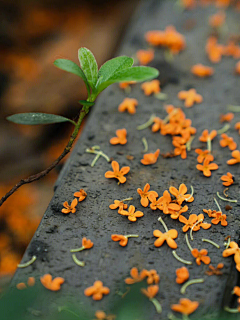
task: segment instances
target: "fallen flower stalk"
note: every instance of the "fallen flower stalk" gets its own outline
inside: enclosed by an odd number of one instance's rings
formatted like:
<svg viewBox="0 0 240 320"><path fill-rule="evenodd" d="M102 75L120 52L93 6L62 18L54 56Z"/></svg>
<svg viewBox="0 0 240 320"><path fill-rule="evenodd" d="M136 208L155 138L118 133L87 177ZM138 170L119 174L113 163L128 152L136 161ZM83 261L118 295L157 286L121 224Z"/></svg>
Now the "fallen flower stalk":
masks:
<svg viewBox="0 0 240 320"><path fill-rule="evenodd" d="M173 250L172 253L175 258L179 261L185 264L190 265L193 263L190 261L188 261L179 257L176 252L177 251Z"/></svg>
<svg viewBox="0 0 240 320"><path fill-rule="evenodd" d="M75 263L79 266L84 267L85 266L85 262L83 261L78 260L75 254L72 254L72 258Z"/></svg>
<svg viewBox="0 0 240 320"><path fill-rule="evenodd" d="M91 165L92 168L100 157L101 156L105 158L107 162L110 162L110 158L104 153L100 150L99 151L100 147L98 146L94 146L90 148L88 148L85 150L87 153L91 153L96 154L96 156L92 162Z"/></svg>
<svg viewBox="0 0 240 320"><path fill-rule="evenodd" d="M218 244L211 240L203 238L202 240L203 242L207 242L211 244L217 248L219 249L220 247Z"/></svg>
<svg viewBox="0 0 240 320"><path fill-rule="evenodd" d="M22 264L18 264L17 267L19 268L23 268L27 267L33 263L37 258L35 255L27 262Z"/></svg>
<svg viewBox="0 0 240 320"><path fill-rule="evenodd" d="M219 198L224 201L230 202L237 203L237 200L224 198L221 196L220 195L218 191L217 193L216 193Z"/></svg>
<svg viewBox="0 0 240 320"><path fill-rule="evenodd" d="M181 288L180 292L182 293L180 294L185 294L186 290L187 287L193 284L203 283L204 281L204 279L202 278L198 279L196 279L190 280L184 284Z"/></svg>

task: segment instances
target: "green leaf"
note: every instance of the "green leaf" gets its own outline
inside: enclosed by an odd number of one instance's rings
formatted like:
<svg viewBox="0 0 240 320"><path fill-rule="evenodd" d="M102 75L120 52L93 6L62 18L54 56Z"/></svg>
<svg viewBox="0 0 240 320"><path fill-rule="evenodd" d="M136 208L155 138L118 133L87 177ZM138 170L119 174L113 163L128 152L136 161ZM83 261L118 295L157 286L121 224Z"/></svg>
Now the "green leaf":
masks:
<svg viewBox="0 0 240 320"><path fill-rule="evenodd" d="M82 105L85 106L89 106L90 107L94 105L94 102L90 102L85 100L79 100L81 101L77 101Z"/></svg>
<svg viewBox="0 0 240 320"><path fill-rule="evenodd" d="M92 88L94 88L96 84L98 77L98 66L95 58L91 51L86 48L83 47L78 50L78 57L83 71L86 76L88 82Z"/></svg>
<svg viewBox="0 0 240 320"><path fill-rule="evenodd" d="M42 113L18 113L20 114L15 114L8 117L7 116L7 120L18 124L31 125L47 124L64 122L68 121L75 124L73 121L67 118L57 115Z"/></svg>
<svg viewBox="0 0 240 320"><path fill-rule="evenodd" d="M159 75L159 71L156 68L139 66L138 67L134 67L126 68L117 72L105 82L99 85L98 89L97 87L98 93L100 92L113 83L122 82L133 81L140 82L149 80L155 78Z"/></svg>
<svg viewBox="0 0 240 320"><path fill-rule="evenodd" d="M102 65L99 71L98 77L98 81L96 86L101 86L99 85L107 81L116 73L126 68L128 68L132 66L134 61L133 60L132 58L125 56L120 56L107 61L107 62Z"/></svg>
<svg viewBox="0 0 240 320"><path fill-rule="evenodd" d="M54 65L60 69L74 74L82 78L85 83L86 86L89 92L89 84L87 80L86 76L83 71L77 64L70 60L66 59L58 59L54 61Z"/></svg>

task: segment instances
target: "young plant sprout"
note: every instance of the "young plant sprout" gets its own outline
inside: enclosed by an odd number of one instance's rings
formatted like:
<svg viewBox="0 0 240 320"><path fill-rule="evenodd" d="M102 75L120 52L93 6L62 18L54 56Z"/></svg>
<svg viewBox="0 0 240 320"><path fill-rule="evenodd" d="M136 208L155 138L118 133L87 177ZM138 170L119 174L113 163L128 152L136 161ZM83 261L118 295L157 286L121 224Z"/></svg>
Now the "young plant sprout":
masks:
<svg viewBox="0 0 240 320"><path fill-rule="evenodd" d="M79 131L82 122L92 106L93 106L98 95L111 84L115 83L130 82L128 81L140 82L152 79L157 77L159 73L157 69L151 67L141 66L132 67L134 62L132 58L125 56L116 57L104 63L99 69L95 58L93 54L89 49L83 47L78 50L78 57L81 67L72 61L67 59L59 59L55 60L54 65L60 69L74 74L80 77L84 81L88 95L86 100L80 100L79 102L82 106L79 112L77 121L76 122L68 118L57 115L45 113L21 113L12 115L6 118L10 121L19 124L28 125L51 124L56 123L69 122L74 125L74 129L70 138L65 148L60 156L46 169L25 179L21 179L14 187L1 198L0 202L0 206L19 188L23 185L40 179L48 174L51 170L55 168L58 164L70 151Z"/></svg>

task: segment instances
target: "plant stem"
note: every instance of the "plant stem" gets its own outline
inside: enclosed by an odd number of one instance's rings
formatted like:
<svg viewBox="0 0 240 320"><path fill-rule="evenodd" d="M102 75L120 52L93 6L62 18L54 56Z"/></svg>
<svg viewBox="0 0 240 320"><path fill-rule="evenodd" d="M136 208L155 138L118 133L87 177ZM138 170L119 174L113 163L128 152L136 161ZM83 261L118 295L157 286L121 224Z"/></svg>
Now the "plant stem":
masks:
<svg viewBox="0 0 240 320"><path fill-rule="evenodd" d="M202 240L203 242L207 242L211 244L219 249L220 247L218 244L213 241L212 240L203 238Z"/></svg>
<svg viewBox="0 0 240 320"><path fill-rule="evenodd" d="M230 313L239 313L238 309L233 309L226 306L225 305L224 310Z"/></svg>
<svg viewBox="0 0 240 320"><path fill-rule="evenodd" d="M222 211L218 202L215 197L214 199L215 203L217 206L219 211L222 212Z"/></svg>
<svg viewBox="0 0 240 320"><path fill-rule="evenodd" d="M207 148L210 153L211 151L211 140L209 137L207 140Z"/></svg>
<svg viewBox="0 0 240 320"><path fill-rule="evenodd" d="M225 124L222 128L217 131L218 134L221 134L227 132L229 130L230 126L229 124Z"/></svg>
<svg viewBox="0 0 240 320"><path fill-rule="evenodd" d="M161 216L158 218L159 223L160 221L163 226L166 232L168 232L169 231L166 225L162 219Z"/></svg>
<svg viewBox="0 0 240 320"><path fill-rule="evenodd" d="M187 233L185 235L186 242L188 247L191 252L193 249L190 244L189 241Z"/></svg>
<svg viewBox="0 0 240 320"><path fill-rule="evenodd" d="M201 219L195 223L192 227L190 231L190 236L191 240L193 240L193 236L192 233L195 226L203 221L203 219Z"/></svg>
<svg viewBox="0 0 240 320"><path fill-rule="evenodd" d="M89 107L83 107L81 111L80 112L78 120L75 126L75 128L69 140L67 145L60 156L47 168L44 170L36 174L29 176L28 178L22 179L8 192L1 198L0 202L0 206L16 191L23 185L26 184L33 182L40 179L45 176L58 165L59 162L69 153L76 138L78 134L82 121L89 111Z"/></svg>
<svg viewBox="0 0 240 320"><path fill-rule="evenodd" d="M79 252L85 250L85 248L83 245L82 247L74 249L70 249L70 252L75 253L75 252Z"/></svg>
<svg viewBox="0 0 240 320"><path fill-rule="evenodd" d="M154 118L157 116L154 114L152 114L148 121L145 123L141 125L137 126L137 130L142 130L147 128L154 122Z"/></svg>
<svg viewBox="0 0 240 320"><path fill-rule="evenodd" d="M194 189L192 185L191 186L191 194L189 198L185 199L186 202L188 202L192 197L194 193Z"/></svg>
<svg viewBox="0 0 240 320"><path fill-rule="evenodd" d="M28 266L32 264L37 258L35 255L31 258L32 259L27 262L22 264L18 264L17 267L19 268L23 268Z"/></svg>
<svg viewBox="0 0 240 320"><path fill-rule="evenodd" d="M84 267L85 266L85 262L83 261L78 260L75 254L73 254L72 257L73 261L79 266Z"/></svg>
<svg viewBox="0 0 240 320"><path fill-rule="evenodd" d="M154 305L156 309L157 313L161 313L162 312L162 308L160 303L154 298L150 298L152 299L149 299Z"/></svg>
<svg viewBox="0 0 240 320"><path fill-rule="evenodd" d="M148 150L148 145L147 141L145 137L143 137L142 140L142 142L144 146L144 150L141 152L146 153Z"/></svg>
<svg viewBox="0 0 240 320"><path fill-rule="evenodd" d="M172 253L175 258L179 261L185 264L188 264L189 265L193 263L190 261L185 260L179 257L176 252L177 251L173 250Z"/></svg>
<svg viewBox="0 0 240 320"><path fill-rule="evenodd" d="M204 279L202 278L200 279L194 279L187 282L182 286L180 290L181 294L185 294L186 290L186 288L190 285L199 283L203 283L204 281Z"/></svg>
<svg viewBox="0 0 240 320"><path fill-rule="evenodd" d="M217 196L222 200L224 201L236 203L237 201L237 200L222 198L224 197L220 196L219 192L217 192Z"/></svg>

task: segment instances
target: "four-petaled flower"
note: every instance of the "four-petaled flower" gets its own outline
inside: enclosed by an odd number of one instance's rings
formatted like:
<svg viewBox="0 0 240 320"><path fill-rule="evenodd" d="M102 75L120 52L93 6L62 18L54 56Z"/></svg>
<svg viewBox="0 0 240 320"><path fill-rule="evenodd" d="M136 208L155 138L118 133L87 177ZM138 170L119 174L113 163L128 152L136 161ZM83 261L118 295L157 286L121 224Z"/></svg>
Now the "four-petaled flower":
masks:
<svg viewBox="0 0 240 320"><path fill-rule="evenodd" d="M110 293L110 289L108 287L104 287L102 282L100 281L95 281L93 285L94 286L89 287L84 290L84 294L87 296L92 296L93 300L101 300L103 297L103 295L106 295Z"/></svg>
<svg viewBox="0 0 240 320"><path fill-rule="evenodd" d="M215 160L213 159L215 158L211 155L209 150L194 149L196 150L195 151L198 155L197 159L198 163L201 163L207 158L211 161Z"/></svg>
<svg viewBox="0 0 240 320"><path fill-rule="evenodd" d="M234 150L231 155L233 158L233 159L228 160L227 163L229 165L233 165L239 163L240 163L240 151L238 150Z"/></svg>
<svg viewBox="0 0 240 320"><path fill-rule="evenodd" d="M220 271L224 266L224 264L223 263L219 263L216 268L211 265L208 266L209 268L210 269L205 272L208 276L215 275L220 275L224 274Z"/></svg>
<svg viewBox="0 0 240 320"><path fill-rule="evenodd" d="M234 254L234 262L235 260L237 270L240 272L240 249L237 243L233 241L231 241L229 247L229 248L224 250L222 255L224 256L222 257L227 257Z"/></svg>
<svg viewBox="0 0 240 320"><path fill-rule="evenodd" d="M151 195L156 198L158 197L158 193L154 191L149 191L150 187L149 183L147 183L144 187L144 188L142 191L139 187L137 190L138 193L141 197L141 204L143 207L147 207L149 203L149 196Z"/></svg>
<svg viewBox="0 0 240 320"><path fill-rule="evenodd" d="M160 153L160 149L157 149L155 153L144 154L143 159L141 161L142 164L145 165L149 165L154 164L156 163Z"/></svg>
<svg viewBox="0 0 240 320"><path fill-rule="evenodd" d="M162 232L158 230L154 230L153 233L154 236L158 238L154 243L155 246L158 247L162 246L162 244L166 241L169 247L173 248L171 249L176 249L177 247L177 243L172 239L176 239L178 235L178 234L177 230L173 229L172 229L167 232L163 233Z"/></svg>
<svg viewBox="0 0 240 320"><path fill-rule="evenodd" d="M185 107L191 107L195 104L193 103L201 103L203 100L202 96L199 93L198 95L195 89L191 89L187 91L180 91L178 94L178 98L181 100L185 100L185 104L184 102Z"/></svg>
<svg viewBox="0 0 240 320"><path fill-rule="evenodd" d="M224 11L220 11L215 14L210 16L209 19L209 25L214 28L218 28L224 24L226 17L226 15Z"/></svg>
<svg viewBox="0 0 240 320"><path fill-rule="evenodd" d="M192 66L191 71L193 74L199 77L209 77L209 76L213 75L214 71L213 68L206 66L205 66L201 64L197 64L197 65Z"/></svg>
<svg viewBox="0 0 240 320"><path fill-rule="evenodd" d="M61 289L61 284L65 283L64 282L64 278L60 277L56 277L55 279L52 279L52 276L50 274L46 274L40 278L40 280L43 286L48 289L52 291L57 291Z"/></svg>
<svg viewBox="0 0 240 320"><path fill-rule="evenodd" d="M175 304L171 305L171 309L174 311L182 313L184 315L188 315L192 313L198 308L199 304L197 301L192 301L186 298L182 298L179 300L179 304Z"/></svg>
<svg viewBox="0 0 240 320"><path fill-rule="evenodd" d="M154 50L152 49L148 49L150 50L141 50L137 51L136 55L138 60L141 65L146 65L154 59Z"/></svg>
<svg viewBox="0 0 240 320"><path fill-rule="evenodd" d="M88 249L92 248L94 244L93 243L89 238L88 240L85 236L82 240L82 246L84 249Z"/></svg>
<svg viewBox="0 0 240 320"><path fill-rule="evenodd" d="M184 207L180 207L180 210L176 210L176 211L170 209L169 212L171 218L175 220L176 219L178 219L180 215L188 210L188 206L186 204Z"/></svg>
<svg viewBox="0 0 240 320"><path fill-rule="evenodd" d="M143 269L142 272L142 276L148 277L147 278L147 283L150 285L154 283L156 284L159 283L160 279L159 275L158 275L156 270L154 269L149 270L149 271L145 269Z"/></svg>
<svg viewBox="0 0 240 320"><path fill-rule="evenodd" d="M215 163L210 163L209 164L210 160L209 158L206 158L203 163L203 165L199 164L196 165L196 167L198 170L203 172L204 176L209 177L211 176L211 170L216 170L218 169L218 165Z"/></svg>
<svg viewBox="0 0 240 320"><path fill-rule="evenodd" d="M208 252L206 249L203 249L199 251L196 248L191 251L191 252L194 258L195 256L196 260L196 263L199 265L201 265L201 261L205 264L210 264L211 260L210 257L207 256Z"/></svg>
<svg viewBox="0 0 240 320"><path fill-rule="evenodd" d="M224 114L220 116L220 120L221 124L223 122L230 122L232 119L233 121L234 115L233 113L226 113L228 114Z"/></svg>
<svg viewBox="0 0 240 320"><path fill-rule="evenodd" d="M198 220L198 216L195 214L191 214L188 219L185 217L180 215L179 217L179 221L185 224L185 226L183 226L182 230L183 232L187 232L189 229L190 227L191 229ZM197 224L193 229L193 231L195 231L199 230L200 227Z"/></svg>
<svg viewBox="0 0 240 320"><path fill-rule="evenodd" d="M142 281L146 276L145 270L144 270L140 273L139 273L137 268L135 267L133 267L130 272L131 278L126 278L125 281L126 284L134 284L134 283Z"/></svg>
<svg viewBox="0 0 240 320"><path fill-rule="evenodd" d="M199 141L203 142L207 142L209 140L213 140L217 135L217 131L215 130L213 130L209 133L207 129L206 129L202 132L202 136L199 137Z"/></svg>
<svg viewBox="0 0 240 320"><path fill-rule="evenodd" d="M171 202L172 200L170 195L168 191L166 190L165 190L162 197L160 197L157 201L156 198L151 195L150 196L149 200L152 202L150 206L152 210L156 210L158 207L158 209L163 211L164 214L170 214L171 210L176 211L180 210L180 205Z"/></svg>
<svg viewBox="0 0 240 320"><path fill-rule="evenodd" d="M186 267L183 267L176 269L176 274L177 278L176 279L176 283L181 284L188 280L189 278L189 272L187 268Z"/></svg>
<svg viewBox="0 0 240 320"><path fill-rule="evenodd" d="M161 91L160 86L160 81L158 80L153 80L149 82L145 82L141 85L141 89L145 92L143 93L148 96L154 93L159 93Z"/></svg>
<svg viewBox="0 0 240 320"><path fill-rule="evenodd" d="M122 167L121 171L120 169L119 171L119 165L117 161L112 161L111 166L112 164L113 172L108 170L105 174L105 177L108 178L115 178L119 180L119 183L125 183L126 181L126 177L123 176L128 173L130 171L130 167L128 166Z"/></svg>
<svg viewBox="0 0 240 320"><path fill-rule="evenodd" d="M137 219L138 218L143 216L144 215L143 212L139 211L136 211L135 213L135 207L132 205L130 205L128 211L123 210L120 212L119 212L121 215L128 216L128 220L132 221L130 222L135 222Z"/></svg>
<svg viewBox="0 0 240 320"><path fill-rule="evenodd" d="M225 186L229 186L233 184L235 180L234 176L229 172L227 172L227 175L223 175L221 178L222 181L224 181L222 184Z"/></svg>
<svg viewBox="0 0 240 320"><path fill-rule="evenodd" d="M187 188L185 184L181 184L179 187L179 190L172 186L169 189L170 193L175 196L177 201L179 205L181 205L183 201L192 202L194 201L194 197L189 194L186 194L187 190Z"/></svg>
<svg viewBox="0 0 240 320"><path fill-rule="evenodd" d="M142 288L141 287L141 292L150 299L153 299L155 297L159 290L159 286L157 285L151 285L146 288L148 289Z"/></svg>
<svg viewBox="0 0 240 320"><path fill-rule="evenodd" d="M87 196L87 193L83 190L85 189L80 189L80 191L74 193L74 195L76 198L80 198L77 200L80 202L84 200Z"/></svg>
<svg viewBox="0 0 240 320"><path fill-rule="evenodd" d="M63 213L67 214L71 212L71 213L75 213L76 211L76 207L75 209L76 205L77 207L78 201L76 198L71 202L71 204L70 206L66 200L63 204L64 207L66 207L62 209L62 213Z"/></svg>
<svg viewBox="0 0 240 320"><path fill-rule="evenodd" d="M157 117L156 116L153 120L154 123L152 127L152 132L156 132L160 130L163 123L163 120L161 118Z"/></svg>
<svg viewBox="0 0 240 320"><path fill-rule="evenodd" d="M127 245L128 241L128 238L127 237L123 235L113 234L112 236L111 234L111 239L114 241L119 241L119 245L123 246L123 247Z"/></svg>
<svg viewBox="0 0 240 320"><path fill-rule="evenodd" d="M232 151L236 149L237 147L237 145L233 138L228 136L227 134L223 133L222 135L221 133L221 138L222 138L219 142L221 147L225 147L229 146L227 147Z"/></svg>
<svg viewBox="0 0 240 320"><path fill-rule="evenodd" d="M127 130L124 128L122 129L120 129L116 130L116 133L117 137L114 137L110 139L110 143L113 145L119 144L123 145L127 143L127 139L126 138L127 134Z"/></svg>
<svg viewBox="0 0 240 320"><path fill-rule="evenodd" d="M110 210L111 209L115 209L119 208L118 213L122 211L123 209L127 209L128 205L123 203L123 201L115 200L114 199L114 204L109 205Z"/></svg>
<svg viewBox="0 0 240 320"><path fill-rule="evenodd" d="M129 114L135 114L136 112L136 106L138 105L138 101L136 99L130 98L125 98L121 104L119 105L118 110L119 112L123 112L127 110Z"/></svg>

